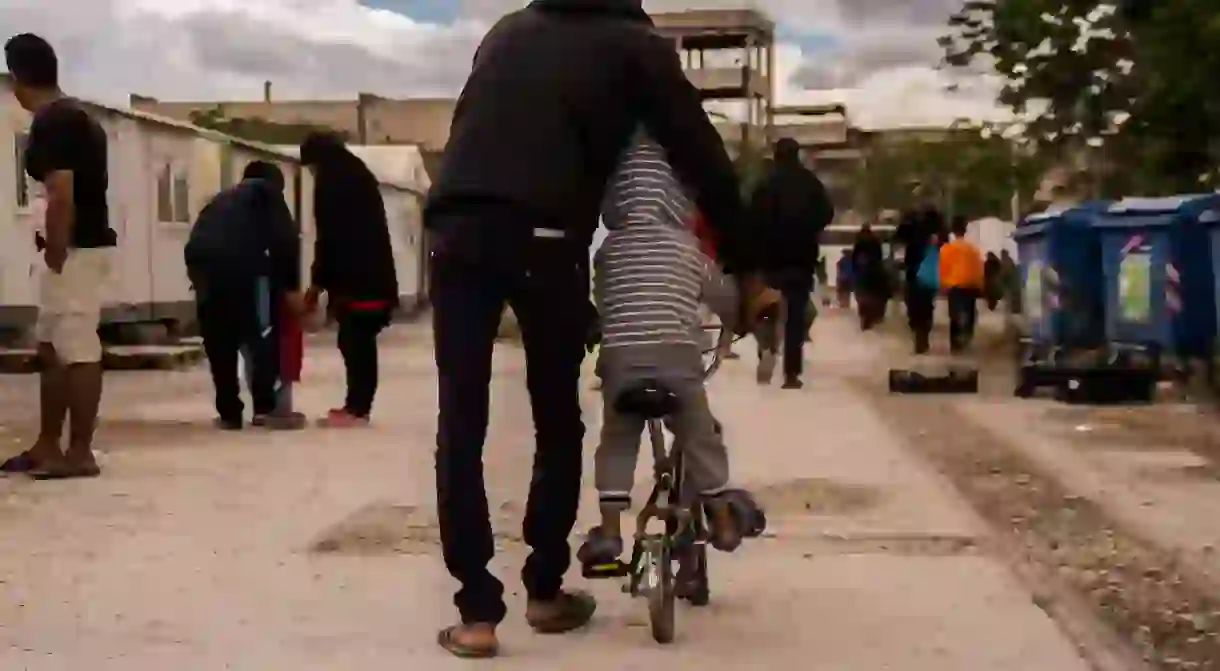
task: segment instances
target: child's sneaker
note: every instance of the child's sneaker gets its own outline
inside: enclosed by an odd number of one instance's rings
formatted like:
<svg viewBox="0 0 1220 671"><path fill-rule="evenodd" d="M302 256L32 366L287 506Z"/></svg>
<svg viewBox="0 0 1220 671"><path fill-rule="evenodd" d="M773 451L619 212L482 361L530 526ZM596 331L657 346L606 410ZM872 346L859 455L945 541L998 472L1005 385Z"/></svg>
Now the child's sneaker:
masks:
<svg viewBox="0 0 1220 671"><path fill-rule="evenodd" d="M585 540L577 551L577 557L582 565L582 573L587 577L616 577L622 574L623 565L620 558L624 549L622 537L608 535L599 527L594 527L588 533Z"/></svg>
<svg viewBox="0 0 1220 671"><path fill-rule="evenodd" d="M333 410L318 421L319 427L324 428L340 429L351 428L361 428L369 426L370 422L369 418L357 416L345 410Z"/></svg>

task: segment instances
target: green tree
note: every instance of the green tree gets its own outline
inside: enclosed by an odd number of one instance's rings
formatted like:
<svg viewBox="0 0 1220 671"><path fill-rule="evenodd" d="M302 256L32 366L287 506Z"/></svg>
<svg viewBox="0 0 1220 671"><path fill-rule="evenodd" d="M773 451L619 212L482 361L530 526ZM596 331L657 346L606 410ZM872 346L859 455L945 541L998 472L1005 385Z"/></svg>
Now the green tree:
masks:
<svg viewBox="0 0 1220 671"><path fill-rule="evenodd" d="M1214 85L1215 73L1220 72L1220 4L1212 0L1175 0L1171 2L1124 0L1122 8L1102 0L970 0L950 20L950 34L941 39L948 66L992 70L1004 80L1000 100L1028 122L1027 135L1041 153L1087 162L1096 174L1098 192L1119 188L1152 191L1199 189L1201 175L1212 179L1217 157L1216 135L1220 129L1220 90Z"/></svg>
<svg viewBox="0 0 1220 671"><path fill-rule="evenodd" d="M1010 217L1014 192L1024 202L1028 202L1034 193L1044 162L1017 138L1009 137L1002 128L958 124L942 139L908 139L879 145L871 149L856 181L860 200L865 205L866 215L875 216L883 210L902 209L911 205L914 188L918 183L946 212L974 219L987 216Z"/></svg>
<svg viewBox="0 0 1220 671"><path fill-rule="evenodd" d="M221 106L211 109L193 112L189 116L192 124L239 138L270 145L299 145L310 133L322 131L327 132L337 132L327 127L313 124L295 123L280 123L258 118L226 117ZM339 134L350 140L346 133Z"/></svg>

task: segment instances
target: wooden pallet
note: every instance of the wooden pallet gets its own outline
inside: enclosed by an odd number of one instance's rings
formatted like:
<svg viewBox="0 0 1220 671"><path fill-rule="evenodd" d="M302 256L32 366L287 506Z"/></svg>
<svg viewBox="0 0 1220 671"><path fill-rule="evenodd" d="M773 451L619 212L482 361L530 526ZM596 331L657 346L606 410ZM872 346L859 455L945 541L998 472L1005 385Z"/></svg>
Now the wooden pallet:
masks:
<svg viewBox="0 0 1220 671"><path fill-rule="evenodd" d="M192 367L204 359L204 352L202 346L197 344L184 344L182 345L148 345L112 346L106 347L103 357L103 365L106 370L178 370ZM0 374L30 374L38 371L37 352L33 349L0 349Z"/></svg>

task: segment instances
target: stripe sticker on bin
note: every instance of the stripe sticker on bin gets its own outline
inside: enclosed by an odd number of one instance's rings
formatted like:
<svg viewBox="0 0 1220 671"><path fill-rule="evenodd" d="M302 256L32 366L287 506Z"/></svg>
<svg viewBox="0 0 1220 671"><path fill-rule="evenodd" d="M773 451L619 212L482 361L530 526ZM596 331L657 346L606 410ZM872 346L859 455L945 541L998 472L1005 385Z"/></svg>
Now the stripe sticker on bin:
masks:
<svg viewBox="0 0 1220 671"><path fill-rule="evenodd" d="M1059 275L1052 266L1048 265L1044 269L1044 277L1045 285L1044 289L1048 305L1052 311L1058 310L1062 306L1060 278Z"/></svg>
<svg viewBox="0 0 1220 671"><path fill-rule="evenodd" d="M1165 270L1166 274L1165 293L1166 305L1169 311L1176 314L1181 312L1183 307L1182 296L1182 282L1180 273L1177 268L1173 263L1167 263Z"/></svg>

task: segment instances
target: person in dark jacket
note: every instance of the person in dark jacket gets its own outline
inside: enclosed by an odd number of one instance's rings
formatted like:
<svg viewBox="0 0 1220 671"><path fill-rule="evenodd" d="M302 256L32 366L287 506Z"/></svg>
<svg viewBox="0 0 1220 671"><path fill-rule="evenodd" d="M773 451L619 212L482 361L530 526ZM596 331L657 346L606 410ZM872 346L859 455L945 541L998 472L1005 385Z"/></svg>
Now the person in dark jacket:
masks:
<svg viewBox="0 0 1220 671"><path fill-rule="evenodd" d="M1003 296L1004 292L1001 274L1002 266L1000 259L994 252L987 252L984 263L984 275L985 297L989 311L994 312Z"/></svg>
<svg viewBox="0 0 1220 671"><path fill-rule="evenodd" d="M933 326L936 292L915 280L931 240L946 240L945 219L931 201L923 200L917 205L903 214L894 236L894 242L904 248L904 294L909 326L913 336L915 354L927 354L930 346L930 334Z"/></svg>
<svg viewBox="0 0 1220 671"><path fill-rule="evenodd" d="M214 385L218 427L228 430L241 430L244 421L238 372L239 354L244 348L251 360L251 390L255 424L275 428L294 428L292 421L276 414L279 361L278 329L280 311L286 305L299 306L299 234L283 194L285 186L283 174L276 165L255 160L244 169L242 182L217 194L200 213L183 252L188 274L196 295L198 320Z"/></svg>
<svg viewBox="0 0 1220 671"><path fill-rule="evenodd" d="M313 133L304 140L300 149L301 160L314 174L314 214L316 234L310 287L306 295L307 306L312 310L322 293L328 294L328 306L338 321L338 346L345 365L347 391L344 406L331 410L318 423L324 427L343 428L364 426L368 424L378 384L379 371L377 337L389 324L399 301L395 262L384 204L378 180L362 160L349 151L340 137L330 133Z"/></svg>
<svg viewBox="0 0 1220 671"><path fill-rule="evenodd" d="M868 331L875 327L882 319L889 296L889 286L888 271L885 265L885 255L881 241L869 224L864 224L858 234L850 254L857 299L857 309L861 331Z"/></svg>
<svg viewBox="0 0 1220 671"><path fill-rule="evenodd" d="M533 548L522 574L527 596L526 619L538 632L563 633L586 625L597 605L590 596L561 587L571 560L569 543L580 499L583 427L579 399L579 375L593 310L589 301L589 252L607 183L633 133L641 124L662 149L718 239L718 257L742 282L747 314L755 314L763 286L748 273L757 267L745 226L735 170L696 90L686 78L673 43L658 34L639 0L538 0L496 22L477 50L470 75L458 100L447 145L425 207L425 223L432 241L430 290L438 374L437 491L441 538L446 566L462 586L454 598L463 623L440 631L438 644L462 657L494 657L499 646L495 630L506 614L502 584L487 568L495 550L483 480L482 452L487 430L492 350L504 304L510 304L522 328L536 439L535 465L524 523L524 539Z"/></svg>
<svg viewBox="0 0 1220 671"><path fill-rule="evenodd" d="M763 238L763 262L769 282L784 295L784 316L783 332L785 389L801 389L802 352L808 330L808 308L818 264L820 235L834 219L834 209L824 185L800 160L799 146L794 139L782 138L775 144L773 168L751 195L748 217ZM768 346L761 348L758 375L759 383L769 383L774 366L779 338L766 338Z"/></svg>

